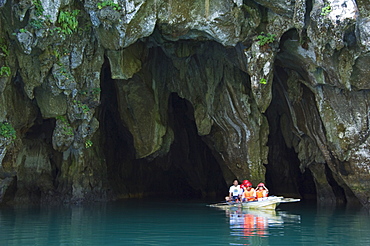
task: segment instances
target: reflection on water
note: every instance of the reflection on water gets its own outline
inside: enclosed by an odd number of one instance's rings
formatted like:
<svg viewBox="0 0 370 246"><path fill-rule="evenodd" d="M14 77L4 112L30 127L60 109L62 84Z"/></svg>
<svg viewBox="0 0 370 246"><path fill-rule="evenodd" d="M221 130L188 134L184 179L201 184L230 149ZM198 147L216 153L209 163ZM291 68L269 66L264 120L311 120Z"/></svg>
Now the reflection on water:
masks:
<svg viewBox="0 0 370 246"><path fill-rule="evenodd" d="M268 239L269 233L269 228L276 227L283 227L284 223L291 222L299 224L301 219L300 215L289 214L289 213L283 211L267 210L243 210L239 208L237 209L229 209L225 210L226 216L229 217L230 233L234 240L229 245L269 245Z"/></svg>
<svg viewBox="0 0 370 246"><path fill-rule="evenodd" d="M357 245L370 245L370 218L368 210L361 208L351 208L321 207L317 208L314 206L310 207L299 205L287 210L268 211L256 210L243 210L237 209L224 211L229 221L231 239L230 245L331 245L348 245L352 246Z"/></svg>
<svg viewBox="0 0 370 246"><path fill-rule="evenodd" d="M348 209L338 209L331 207L324 209L311 205L300 204L280 206L277 211L246 210L223 210L207 207L206 203L175 201L176 202L139 200L84 206L12 208L0 208L0 246L60 246L96 246L107 245L111 246L130 245L257 245L273 246L278 245L300 246L313 245L327 245L331 246L344 245L370 245L370 219L368 211L360 208Z"/></svg>

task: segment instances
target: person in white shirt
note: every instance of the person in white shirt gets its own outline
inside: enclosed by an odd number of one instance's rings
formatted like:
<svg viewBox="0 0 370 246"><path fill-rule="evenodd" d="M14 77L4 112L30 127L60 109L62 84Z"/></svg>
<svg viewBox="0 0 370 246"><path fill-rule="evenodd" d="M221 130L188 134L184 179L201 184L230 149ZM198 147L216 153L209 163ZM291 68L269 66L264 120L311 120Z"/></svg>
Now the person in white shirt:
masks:
<svg viewBox="0 0 370 246"><path fill-rule="evenodd" d="M229 196L225 197L225 200L228 201L240 201L240 197L243 192L243 189L240 187L239 182L236 178L233 182L233 184L229 189Z"/></svg>

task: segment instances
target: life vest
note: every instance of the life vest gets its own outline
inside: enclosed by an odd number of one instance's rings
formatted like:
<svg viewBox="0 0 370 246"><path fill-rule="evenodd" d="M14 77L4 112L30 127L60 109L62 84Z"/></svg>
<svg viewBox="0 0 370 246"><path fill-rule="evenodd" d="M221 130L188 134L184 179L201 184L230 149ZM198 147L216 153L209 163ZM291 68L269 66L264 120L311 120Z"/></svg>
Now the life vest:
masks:
<svg viewBox="0 0 370 246"><path fill-rule="evenodd" d="M245 198L249 201L251 201L255 200L255 191L252 187L252 189L248 191L249 190L245 190L243 194L243 198Z"/></svg>
<svg viewBox="0 0 370 246"><path fill-rule="evenodd" d="M256 192L256 196L257 200L259 198L267 197L267 194L265 190L257 190Z"/></svg>

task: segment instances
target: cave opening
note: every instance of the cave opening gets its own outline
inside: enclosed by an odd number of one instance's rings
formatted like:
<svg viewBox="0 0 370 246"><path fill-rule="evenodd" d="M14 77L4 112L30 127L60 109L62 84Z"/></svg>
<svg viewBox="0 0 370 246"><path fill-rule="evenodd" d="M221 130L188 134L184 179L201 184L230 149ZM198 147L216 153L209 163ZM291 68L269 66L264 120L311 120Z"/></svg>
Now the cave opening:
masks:
<svg viewBox="0 0 370 246"><path fill-rule="evenodd" d="M287 78L284 68L276 66L274 79L272 87L272 100L270 105L266 112L266 116L268 120L270 129L268 141L269 152L268 157L268 163L266 166L266 181L269 186L270 194L281 195L288 197L301 197L305 199L316 199L316 190L314 180L310 169L306 168L302 171L300 168L300 161L294 148L286 138L293 135L292 122L292 118L290 110L290 106L285 97L287 86L285 82Z"/></svg>
<svg viewBox="0 0 370 246"><path fill-rule="evenodd" d="M208 145L207 136L199 136L194 115L194 108L191 102L181 96L181 89L188 90L190 88L178 88L170 83L178 80L172 70L180 69L174 65L173 59L178 62L185 60L194 67L200 78L206 78L201 74L202 60L219 60L223 51L217 44L207 42L207 48L217 47L216 53L204 52L203 46L191 41L183 42L171 42L166 46L154 40L155 36L146 40L142 40L130 47L127 56L133 56L129 52L139 53L141 57L132 57L140 60L141 70L134 73L130 79L112 79L112 74L116 73L111 62L107 56L101 75L101 105L99 110L100 134L107 170L109 185L115 197L142 197L149 196L198 198L210 196L221 198L227 191L226 175L217 158L219 158ZM310 169L301 165L296 146L287 140L287 135L294 135L291 106L287 100L286 95L288 88L287 82L289 69L296 69L295 64L290 68L281 65L282 61L277 60L272 88L272 101L265 114L269 123L268 154L268 162L265 166L266 170L265 180L272 194L309 199L316 199L316 188L313 175ZM145 100L127 92L133 88L137 90L149 90L148 97L152 97L152 85L152 80L160 81L162 95L158 95L163 111L159 110L160 117L166 121L167 126L172 132L172 139L166 151L161 150L153 155L139 157L135 144L135 137L131 134L132 126L125 125L127 115L138 113L135 102ZM298 35L296 30L289 30L282 38L282 42L296 40ZM228 57L222 61L237 67L235 71L240 71L243 67L236 66L235 57ZM284 49L282 46L282 52L278 54L278 59L285 59ZM121 99L130 96L134 103L130 104ZM310 90L306 88L307 98L312 101ZM175 52L178 57L171 57ZM123 115L122 110L127 110Z"/></svg>
<svg viewBox="0 0 370 246"><path fill-rule="evenodd" d="M112 79L110 66L108 60L104 64L102 71L101 84L101 105L99 110L100 132L101 141L107 167L108 180L112 195L117 198L152 197L199 198L222 197L225 192L226 183L220 167L211 150L198 134L194 118L194 109L189 101L180 97L175 93L170 94L168 100L168 125L173 130L174 139L170 147L169 152L158 156L143 158L137 158L133 137L120 115L117 97L118 83L125 83L125 80L116 80Z"/></svg>
<svg viewBox="0 0 370 246"><path fill-rule="evenodd" d="M308 166L302 164L298 156L299 143L305 134L299 128L311 122L305 122L305 115L304 111L315 111L314 95L307 86L302 83L305 76L299 63L286 47L296 45L300 37L296 29L290 29L281 37L280 50L275 61L274 76L272 87L272 98L271 103L266 112L266 116L268 120L270 129L268 141L269 150L268 159L268 165L266 165L266 182L271 186L271 193L287 196L297 196L314 201L317 197L317 192L313 174ZM305 49L305 43L299 43L298 45Z"/></svg>
<svg viewBox="0 0 370 246"><path fill-rule="evenodd" d="M272 98L271 103L266 112L266 116L268 120L270 129L268 141L269 150L268 159L268 165L266 165L266 182L271 186L271 193L287 196L298 196L307 199L316 199L316 189L313 175L310 169L302 165L297 153L298 143L302 133L295 129L294 117L304 119L299 115L295 115L297 110L301 111L301 102L305 105L311 100L313 95L305 85L299 83L299 79L302 72L294 59L286 54L285 44L289 44L294 43L300 39L296 29L291 29L281 37L280 50L275 61L274 76L272 87ZM289 93L292 94L294 90L292 86L304 89L303 98L296 94L296 102L291 102L289 98ZM299 77L293 82L288 82L291 69ZM302 44L303 49L305 44Z"/></svg>
<svg viewBox="0 0 370 246"><path fill-rule="evenodd" d="M272 101L266 113L270 128L268 144L269 148L268 160L269 164L266 167L266 180L270 187L272 193L283 195L299 195L306 199L316 200L320 203L345 203L348 197L355 197L344 185L339 183L335 171L328 165L332 160L329 154L324 156L326 152L325 148L326 142L326 134L317 104L316 96L311 87L310 76L306 70L307 62L300 53L308 49L304 32L300 36L296 29L291 29L282 36L274 68L274 79L272 87Z"/></svg>
<svg viewBox="0 0 370 246"><path fill-rule="evenodd" d="M210 149L202 138L198 133L194 117L194 108L188 100L179 97L177 93L171 93L169 100L169 116L170 124L174 132L175 140L171 146L170 155L174 155L173 164L186 175L186 179L201 192L202 197L208 196L217 197L222 197L226 182L224 178L218 162Z"/></svg>

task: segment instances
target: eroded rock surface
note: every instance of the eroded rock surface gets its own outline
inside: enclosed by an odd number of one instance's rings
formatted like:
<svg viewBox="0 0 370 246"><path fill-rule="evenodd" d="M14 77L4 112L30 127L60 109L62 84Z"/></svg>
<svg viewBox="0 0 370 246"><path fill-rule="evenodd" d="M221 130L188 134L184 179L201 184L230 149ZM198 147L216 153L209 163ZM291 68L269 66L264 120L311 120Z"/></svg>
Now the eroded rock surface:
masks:
<svg viewBox="0 0 370 246"><path fill-rule="evenodd" d="M49 201L56 197L71 201L96 200L153 194L164 186L172 186L178 176L179 184L174 193L181 194L181 183L189 191L205 195L217 192L234 178L248 179L255 183L267 180L273 192L301 196L314 193L320 201L342 202L356 200L367 206L370 202L369 139L369 56L370 46L369 9L367 1L272 1L200 0L193 1L121 0L112 2L92 1L3 1L0 5L1 30L0 35L0 123L8 123L16 130L15 139L0 131L0 201ZM223 185L211 184L213 178ZM162 192L172 192L166 188Z"/></svg>

